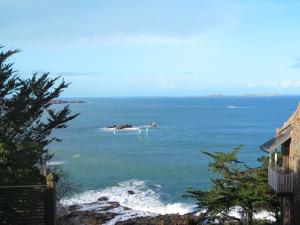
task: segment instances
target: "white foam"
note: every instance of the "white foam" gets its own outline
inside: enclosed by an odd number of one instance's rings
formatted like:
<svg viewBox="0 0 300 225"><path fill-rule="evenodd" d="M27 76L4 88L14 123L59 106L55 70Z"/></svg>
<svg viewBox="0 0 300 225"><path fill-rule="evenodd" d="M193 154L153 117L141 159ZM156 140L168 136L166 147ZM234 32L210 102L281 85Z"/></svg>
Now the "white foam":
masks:
<svg viewBox="0 0 300 225"><path fill-rule="evenodd" d="M121 206L129 208L131 210L125 210L121 207L116 208L109 211L121 214L106 224L113 224L117 221L124 220L135 217L146 216L150 216L170 214L179 214L181 215L195 211L195 205L188 204L184 203L169 203L169 204L162 202L159 194L146 186L145 182L140 180L130 180L128 181L119 183L117 186L111 187L98 191L89 191L76 195L71 198L61 200L62 204L67 206L74 205L81 205L83 210L96 209L97 206L89 204L94 202L99 208L108 203L102 202L96 200L101 197L107 197L109 202L110 201L118 202ZM155 185L156 189L160 187L160 185ZM135 194L129 194L128 191L131 191Z"/></svg>
<svg viewBox="0 0 300 225"><path fill-rule="evenodd" d="M133 127L120 129L112 128L102 127L104 128L98 128L102 131L106 132L110 132L119 131L117 132L126 131L138 131L138 130L142 128L140 127Z"/></svg>
<svg viewBox="0 0 300 225"><path fill-rule="evenodd" d="M122 131L136 131L142 128L138 127L132 127L130 128L126 128L119 130Z"/></svg>
<svg viewBox="0 0 300 225"><path fill-rule="evenodd" d="M49 166L54 166L63 164L66 162L64 161L50 161L45 164Z"/></svg>
<svg viewBox="0 0 300 225"><path fill-rule="evenodd" d="M112 128L102 127L104 128L99 128L100 130L105 131L115 131L116 129L117 128Z"/></svg>
<svg viewBox="0 0 300 225"><path fill-rule="evenodd" d="M245 109L250 107L239 106L231 105L230 105L228 106L227 107L227 108L232 109Z"/></svg>
<svg viewBox="0 0 300 225"><path fill-rule="evenodd" d="M276 220L273 214L273 213L266 211L262 211L258 213L256 213L252 216L256 219L263 219L268 220L272 222L275 222ZM229 215L234 217L241 218L241 214L242 208L240 207L234 207L229 213Z"/></svg>
<svg viewBox="0 0 300 225"><path fill-rule="evenodd" d="M273 213L266 211L261 211L261 212L254 214L254 218L257 219L263 219L268 220L274 222L276 221L275 216Z"/></svg>
<svg viewBox="0 0 300 225"><path fill-rule="evenodd" d="M138 180L131 180L122 182L115 186L107 188L97 191L93 190L78 194L70 198L61 200L61 203L66 206L76 205L80 205L79 211L90 210L96 210L101 212L101 209L109 206L108 200L109 201L118 202L120 206L107 211L110 212L119 214L114 218L106 223L106 225L113 225L118 221L122 221L137 217L152 216L170 214L177 214L182 215L188 213L195 212L196 205L194 205L183 203L171 203L167 204L162 201L158 191L155 191L149 188L144 181ZM270 212L262 211L253 215L255 219L265 219L271 221L275 221L274 215ZM229 214L234 217L241 218L241 207L233 207ZM98 201L96 200L101 197L106 197L108 201ZM159 189L162 185L156 184L152 186ZM124 210L123 206L129 208L128 210ZM129 194L128 191L131 191L135 194ZM199 211L196 215L201 213Z"/></svg>

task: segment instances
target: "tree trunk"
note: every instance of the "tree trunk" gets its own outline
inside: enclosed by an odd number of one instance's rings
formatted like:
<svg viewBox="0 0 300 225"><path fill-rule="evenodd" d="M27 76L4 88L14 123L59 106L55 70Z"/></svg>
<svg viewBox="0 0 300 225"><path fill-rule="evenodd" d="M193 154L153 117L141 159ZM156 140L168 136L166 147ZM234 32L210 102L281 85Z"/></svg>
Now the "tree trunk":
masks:
<svg viewBox="0 0 300 225"><path fill-rule="evenodd" d="M253 212L251 211L249 212L247 212L247 225L253 225Z"/></svg>

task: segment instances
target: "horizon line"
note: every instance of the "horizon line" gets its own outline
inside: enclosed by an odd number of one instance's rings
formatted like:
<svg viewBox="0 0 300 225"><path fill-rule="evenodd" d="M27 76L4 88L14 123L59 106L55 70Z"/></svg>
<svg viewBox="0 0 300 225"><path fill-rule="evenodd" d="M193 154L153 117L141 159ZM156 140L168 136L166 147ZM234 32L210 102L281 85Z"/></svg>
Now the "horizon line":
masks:
<svg viewBox="0 0 300 225"><path fill-rule="evenodd" d="M142 96L144 95L138 96L139 95L121 96L62 96L57 98L57 99L66 98L215 98L234 97L300 97L300 93L298 94L284 94L264 95L263 93L261 94L235 94L229 95L223 94L217 95L219 94L198 95L148 95Z"/></svg>

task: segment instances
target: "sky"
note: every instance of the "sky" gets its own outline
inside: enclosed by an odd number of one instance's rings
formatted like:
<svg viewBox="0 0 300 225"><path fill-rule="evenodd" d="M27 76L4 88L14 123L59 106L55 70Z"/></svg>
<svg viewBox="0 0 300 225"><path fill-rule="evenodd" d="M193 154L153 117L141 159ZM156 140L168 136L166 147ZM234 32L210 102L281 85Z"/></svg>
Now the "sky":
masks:
<svg viewBox="0 0 300 225"><path fill-rule="evenodd" d="M276 93L284 95L295 95L300 93L300 1L276 0L125 0L0 0L0 43L6 50L17 48L23 50L11 59L22 77L26 78L35 72L50 72L51 76L61 76L67 81L72 83L62 96L67 97L149 96L196 96L219 93L229 95L238 95L248 93Z"/></svg>

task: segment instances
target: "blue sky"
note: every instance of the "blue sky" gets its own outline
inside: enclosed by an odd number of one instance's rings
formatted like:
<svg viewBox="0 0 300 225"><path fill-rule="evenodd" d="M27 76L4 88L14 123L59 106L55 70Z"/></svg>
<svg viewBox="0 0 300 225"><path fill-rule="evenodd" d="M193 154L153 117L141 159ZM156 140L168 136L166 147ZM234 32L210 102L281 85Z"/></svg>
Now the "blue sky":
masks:
<svg viewBox="0 0 300 225"><path fill-rule="evenodd" d="M0 0L0 44L8 48L20 48L22 52L14 56L15 66L25 77L36 71L48 71L54 76L61 75L72 84L62 95L66 97L120 96L171 96L204 95L214 93L233 94L273 92L283 94L300 94L300 1L270 0L224 0L220 1L182 0L45 0Z"/></svg>

